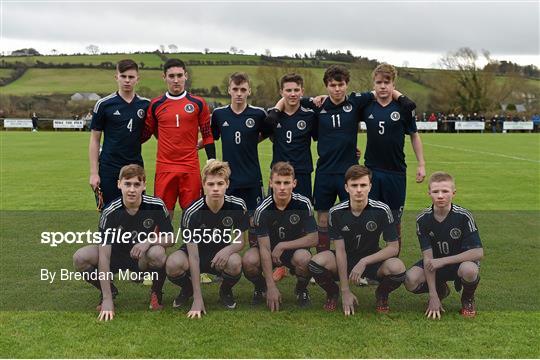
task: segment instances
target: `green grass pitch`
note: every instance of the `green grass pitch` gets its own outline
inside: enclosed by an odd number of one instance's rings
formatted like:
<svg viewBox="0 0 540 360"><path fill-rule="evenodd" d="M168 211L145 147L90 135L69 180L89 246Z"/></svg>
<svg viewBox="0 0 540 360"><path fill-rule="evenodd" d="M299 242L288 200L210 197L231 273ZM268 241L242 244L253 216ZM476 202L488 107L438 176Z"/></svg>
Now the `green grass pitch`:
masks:
<svg viewBox="0 0 540 360"><path fill-rule="evenodd" d="M263 306L254 308L249 305L252 287L244 277L235 289L239 308L227 312L217 304L217 285L203 285L207 314L202 320L188 320L184 311L173 311L171 304L178 291L169 281L165 286L165 310L155 313L148 311L148 288L131 282L116 282L121 292L116 302L117 315L112 323L96 322L97 291L82 281L56 281L50 285L38 279L40 269L72 268L71 256L80 245L67 243L54 248L39 243L41 231L75 231L96 230L98 217L89 187L87 154L89 134L77 132L38 132L2 131L0 135L1 238L0 243L0 354L4 357L26 358L45 357L109 357L138 358L205 357L216 358L239 357L300 357L347 358L351 357L450 358L538 358L540 333L540 287L537 274L540 255L540 136L536 134L422 134L428 173L445 169L456 176L458 193L455 202L470 209L476 218L485 250L477 298L478 316L474 319L463 319L459 314L459 295L455 291L443 302L446 312L441 321L430 321L423 317L427 297L413 295L400 288L390 297L391 313L379 316L374 310L374 287L352 288L361 302L354 317L345 318L341 312L327 313L322 310L324 298L322 289L310 285L313 306L302 311L296 307L293 293L294 281L290 276L278 284L284 299L282 312L272 314ZM406 213L403 221L404 243L402 258L408 267L421 256L414 232L415 215L428 204L427 184L414 184L415 158L407 141L406 152L409 165ZM149 179L147 187L152 194L156 141L152 140L142 147ZM266 140L259 147L263 177L267 180L272 148ZM365 134L359 134L359 146L365 146ZM177 228L179 215L177 211L174 223Z"/></svg>

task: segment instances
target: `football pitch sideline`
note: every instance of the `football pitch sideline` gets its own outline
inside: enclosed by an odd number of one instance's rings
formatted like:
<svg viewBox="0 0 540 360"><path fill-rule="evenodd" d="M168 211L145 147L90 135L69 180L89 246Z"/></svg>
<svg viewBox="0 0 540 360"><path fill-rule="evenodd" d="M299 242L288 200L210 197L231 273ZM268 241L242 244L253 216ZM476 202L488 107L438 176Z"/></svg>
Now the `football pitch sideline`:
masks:
<svg viewBox="0 0 540 360"><path fill-rule="evenodd" d="M480 271L481 280L476 294L477 318L465 319L459 315L460 295L454 291L442 304L446 311L439 322L424 318L427 295L413 295L401 287L390 296L390 314L375 314L374 286L352 288L360 303L354 316L346 318L340 310L329 314L322 309L325 296L318 286L309 286L313 306L299 310L293 293L295 280L289 275L278 284L283 297L282 311L271 314L265 306L250 306L252 286L244 277L234 289L238 305L237 310L227 311L218 304L218 284L202 285L208 315L199 320L188 320L185 315L188 309L173 310L171 304L179 289L167 280L164 290L164 311L148 311L149 287L128 281L115 281L120 293L116 300L116 316L113 322L101 323L97 321L98 292L84 281L70 280L43 281L40 277L42 269L57 271L63 268L73 270L71 256L82 244L61 244L54 246L40 243L41 232L96 231L99 217L88 182L88 133L74 132L2 132L0 139L0 357L19 358L117 357L126 358L230 358L267 357L278 358L377 358L381 357L420 358L540 358L540 284L538 280L540 249L540 134L422 134L427 175L438 170L448 171L456 178L457 195L454 203L469 209L475 217L485 252ZM416 184L414 178L416 163L410 144L405 140L408 169L407 199L403 221L403 247L401 257L408 268L421 257L415 230L416 214L430 204L427 194L427 182ZM142 147L148 177L147 192L152 195L156 142L152 139ZM271 159L271 143L265 141L259 145L259 157L266 187ZM359 148L365 147L365 134L359 134ZM180 214L177 210L173 223L177 231Z"/></svg>

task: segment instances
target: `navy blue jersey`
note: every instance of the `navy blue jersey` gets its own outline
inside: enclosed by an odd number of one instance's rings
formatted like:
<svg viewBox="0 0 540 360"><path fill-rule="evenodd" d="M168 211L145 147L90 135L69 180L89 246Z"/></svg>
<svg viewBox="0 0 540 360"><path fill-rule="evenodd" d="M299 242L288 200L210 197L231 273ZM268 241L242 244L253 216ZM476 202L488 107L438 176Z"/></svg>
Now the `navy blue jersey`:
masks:
<svg viewBox="0 0 540 360"><path fill-rule="evenodd" d="M134 245L147 239L148 234L156 232L156 225L160 232L173 232L170 216L168 211L162 200L153 196L142 195L142 201L140 206L138 212L133 215L129 214L124 206L122 197L120 197L110 203L102 212L99 224L99 228L102 238L102 244L111 245L112 252L110 256L128 256ZM131 233L129 237L126 235L125 242L121 240L122 234ZM157 239L157 237L148 238L149 242ZM115 230L114 234L112 231L106 232L107 229Z"/></svg>
<svg viewBox="0 0 540 360"><path fill-rule="evenodd" d="M99 160L99 170L100 174L107 173L118 173L121 167L130 164L138 164L143 166L143 160L141 154L141 137L144 126L146 112L151 100L136 95L130 103L127 102L116 92L97 101L94 107L90 128L93 130L102 131L104 136L101 154Z"/></svg>
<svg viewBox="0 0 540 360"><path fill-rule="evenodd" d="M381 202L370 199L368 199L368 203L360 215L356 216L352 213L349 200L343 202L331 208L329 212L329 240L344 240L345 247L348 258L360 259L380 251L379 240L382 233L385 242L398 241L398 236L394 218L392 212L388 206Z"/></svg>
<svg viewBox="0 0 540 360"><path fill-rule="evenodd" d="M267 135L268 131L264 121L267 115L265 110L261 108L248 105L241 114L236 114L228 104L227 106L217 108L213 111L211 122L212 133L215 140L221 138L223 161L227 161L231 169L230 188L237 188L259 186L262 179L258 155L259 134Z"/></svg>
<svg viewBox="0 0 540 360"><path fill-rule="evenodd" d="M273 155L270 168L277 162L283 161L288 162L292 165L296 173L311 173L313 170L313 164L311 152L311 138L315 138L314 128L316 124L316 115L314 110L308 108L300 107L294 114L290 115L284 112L280 112L278 121L274 124L272 129L273 137Z"/></svg>
<svg viewBox="0 0 540 360"><path fill-rule="evenodd" d="M477 227L472 214L467 210L452 203L450 212L442 222L438 222L435 218L432 206L422 211L417 218L417 234L422 251L432 248L433 253L433 257L438 258L456 255L470 249L482 247Z"/></svg>
<svg viewBox="0 0 540 360"><path fill-rule="evenodd" d="M249 217L245 202L241 199L233 196L225 195L224 203L221 209L216 213L212 212L206 203L204 196L190 205L183 213L181 222L182 226L182 233L184 241L188 241L185 235L190 236L194 242L198 241L197 233L202 236L205 229L211 230L208 234L213 234L214 230L218 230L215 237L210 241L205 241L204 236L198 244L199 250L207 250L215 252L231 244L230 239L223 230L227 229L232 230L239 229L241 232L240 237L249 227ZM232 232L228 232L232 236L232 240L236 239L238 233Z"/></svg>
<svg viewBox="0 0 540 360"><path fill-rule="evenodd" d="M262 237L269 236L272 250L279 242L296 240L310 233L317 231L317 226L315 221L313 208L308 198L296 193L292 193L292 199L284 210L279 210L276 205L272 196L266 197L256 210L254 216L254 221L256 232L258 237Z"/></svg>
<svg viewBox="0 0 540 360"><path fill-rule="evenodd" d="M317 162L317 173L343 174L351 166L359 163L356 155L358 128L361 110L373 99L373 94L369 92L367 93L351 93L342 103L337 105L332 102L328 96L320 108L315 107L311 102L302 101L302 105L312 108L317 114L317 132L318 140L317 149L319 158Z"/></svg>
<svg viewBox="0 0 540 360"><path fill-rule="evenodd" d="M367 141L365 155L365 165L370 168L386 170L402 173L406 173L406 167L404 149L404 140L405 136L417 132L416 124L413 112L404 109L399 103L394 100L386 106L383 106L373 99L362 111L362 121L366 122L367 132Z"/></svg>

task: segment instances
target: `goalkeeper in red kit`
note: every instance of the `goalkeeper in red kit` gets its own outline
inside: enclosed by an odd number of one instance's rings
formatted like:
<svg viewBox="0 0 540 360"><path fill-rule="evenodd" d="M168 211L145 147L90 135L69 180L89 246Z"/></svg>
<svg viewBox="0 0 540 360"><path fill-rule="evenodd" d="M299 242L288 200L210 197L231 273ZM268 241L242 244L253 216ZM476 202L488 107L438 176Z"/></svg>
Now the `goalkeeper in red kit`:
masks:
<svg viewBox="0 0 540 360"><path fill-rule="evenodd" d="M154 196L161 198L170 212L174 210L176 202L184 209L200 197L202 188L198 155L197 150L198 135L199 129L202 135L202 141L208 159L215 158L215 147L210 126L210 112L208 106L203 98L193 95L186 91L185 86L188 76L184 62L178 59L168 59L163 66L164 72L163 76L168 88L165 94L152 100L148 108L142 142L146 141L154 134L158 140Z"/></svg>

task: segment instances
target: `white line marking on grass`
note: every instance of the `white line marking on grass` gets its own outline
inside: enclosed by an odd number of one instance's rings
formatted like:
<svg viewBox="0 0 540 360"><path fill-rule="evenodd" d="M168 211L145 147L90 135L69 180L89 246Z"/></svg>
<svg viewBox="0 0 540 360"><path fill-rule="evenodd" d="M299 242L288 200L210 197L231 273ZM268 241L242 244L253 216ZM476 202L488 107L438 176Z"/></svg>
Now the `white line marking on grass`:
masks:
<svg viewBox="0 0 540 360"><path fill-rule="evenodd" d="M465 152L482 154L487 155L507 158L511 159L536 163L540 163L540 160L537 160L508 155L497 153L488 152L468 149L456 147L423 142L424 145L426 145L443 148L448 149L456 150Z"/></svg>

